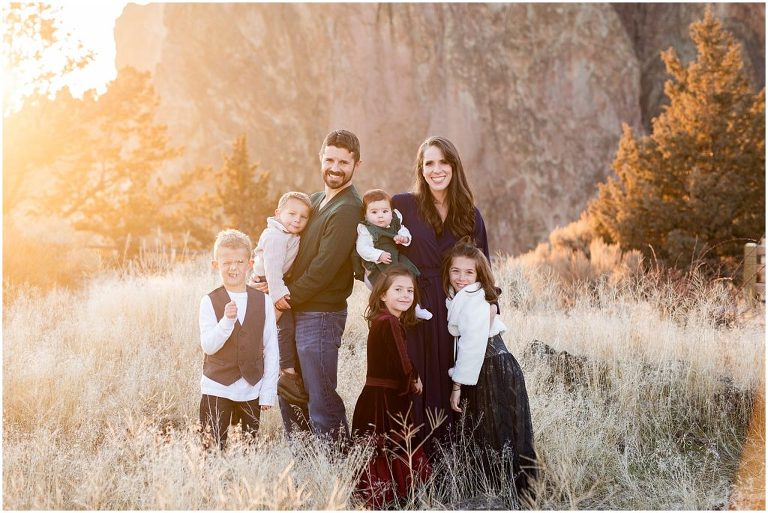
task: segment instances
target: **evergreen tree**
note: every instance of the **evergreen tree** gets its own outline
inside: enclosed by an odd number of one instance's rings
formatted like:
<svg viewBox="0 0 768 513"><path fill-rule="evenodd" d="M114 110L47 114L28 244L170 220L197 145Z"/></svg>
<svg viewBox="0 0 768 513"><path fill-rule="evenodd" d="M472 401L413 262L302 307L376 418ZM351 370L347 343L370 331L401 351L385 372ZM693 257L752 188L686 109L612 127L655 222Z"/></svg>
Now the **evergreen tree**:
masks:
<svg viewBox="0 0 768 513"><path fill-rule="evenodd" d="M231 155L225 155L222 167L213 175L215 182L215 195L208 197L207 202L216 214L214 220L219 224L216 230L228 228L235 228L249 235L256 245L259 235L266 225L266 218L272 214L276 206L276 200L269 195L269 179L270 173L266 171L258 172L258 164L250 164L246 140L246 136L242 135L233 142Z"/></svg>
<svg viewBox="0 0 768 513"><path fill-rule="evenodd" d="M744 241L759 239L765 231L765 106L764 89L755 95L743 66L740 46L707 8L704 19L691 25L690 34L697 46L697 58L686 67L680 61L672 47L661 55L671 79L664 84L669 103L652 123L652 134L638 138L626 124L613 165L616 176L599 185L598 197L587 207L595 231L611 242L617 242L625 249L638 249L678 267L686 267L697 258L711 265L732 264L741 253Z"/></svg>
<svg viewBox="0 0 768 513"><path fill-rule="evenodd" d="M223 156L224 163L217 169L199 166L192 170L181 175L177 188L179 192L175 201L178 206L174 213L175 231L189 235L188 246L199 249L209 249L219 231L228 228L236 228L249 235L255 245L261 232L266 226L266 218L272 215L276 206L277 198L269 194L269 179L270 175L269 171L258 172L258 164L250 163L245 134L237 138L232 144L231 154ZM190 194L196 194L194 198L190 198Z"/></svg>
<svg viewBox="0 0 768 513"><path fill-rule="evenodd" d="M172 192L159 177L162 165L179 154L181 149L169 146L165 125L155 124L154 119L159 100L151 83L149 73L142 73L129 67L120 70L116 79L108 85L107 91L98 98L92 92L84 97L77 121L85 132L77 150L57 163L57 179L42 208L46 211L59 214L70 221L75 228L97 234L122 251L129 241L146 236L157 230L170 227L172 219L168 212L169 202ZM128 246L128 253L138 251L138 245Z"/></svg>
<svg viewBox="0 0 768 513"><path fill-rule="evenodd" d="M61 7L40 3L14 3L0 5L3 19L3 141L3 211L5 215L29 213L30 200L37 192L40 183L47 183L46 169L71 148L76 147L80 129L71 122L76 118L77 104L66 87L61 87L62 82L69 74L88 65L93 60L93 52L85 48L75 35L65 31L59 18Z"/></svg>
<svg viewBox="0 0 768 513"><path fill-rule="evenodd" d="M81 101L74 98L66 86L52 99L40 94L34 94L25 98L21 109L7 114L4 118L3 143L3 212L6 216L29 213L46 189L40 187L41 183L50 184L51 170L58 162L68 159L80 148L84 133L83 126L77 121L81 114Z"/></svg>

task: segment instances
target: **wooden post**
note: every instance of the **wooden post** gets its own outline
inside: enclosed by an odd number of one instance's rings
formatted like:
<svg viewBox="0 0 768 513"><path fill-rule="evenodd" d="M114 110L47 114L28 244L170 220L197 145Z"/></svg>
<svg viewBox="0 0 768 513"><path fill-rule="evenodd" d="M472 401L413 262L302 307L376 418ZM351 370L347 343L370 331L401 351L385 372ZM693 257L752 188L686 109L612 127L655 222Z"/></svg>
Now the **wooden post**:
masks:
<svg viewBox="0 0 768 513"><path fill-rule="evenodd" d="M757 245L754 243L746 243L744 247L743 287L745 299L750 300L754 297L755 289L755 285L757 274Z"/></svg>
<svg viewBox="0 0 768 513"><path fill-rule="evenodd" d="M762 302L765 302L765 240L763 237L756 249L756 268L755 291Z"/></svg>

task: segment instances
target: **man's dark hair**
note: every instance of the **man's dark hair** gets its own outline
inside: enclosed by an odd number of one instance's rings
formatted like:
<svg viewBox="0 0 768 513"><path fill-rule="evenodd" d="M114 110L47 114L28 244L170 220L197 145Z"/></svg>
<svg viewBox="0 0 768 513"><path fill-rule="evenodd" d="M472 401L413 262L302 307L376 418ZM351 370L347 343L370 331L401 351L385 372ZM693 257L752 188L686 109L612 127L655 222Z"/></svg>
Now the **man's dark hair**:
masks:
<svg viewBox="0 0 768 513"><path fill-rule="evenodd" d="M346 149L348 151L353 154L355 163L360 160L360 144L356 135L349 131L345 130L334 130L327 135L324 140L320 150L321 157L327 145Z"/></svg>

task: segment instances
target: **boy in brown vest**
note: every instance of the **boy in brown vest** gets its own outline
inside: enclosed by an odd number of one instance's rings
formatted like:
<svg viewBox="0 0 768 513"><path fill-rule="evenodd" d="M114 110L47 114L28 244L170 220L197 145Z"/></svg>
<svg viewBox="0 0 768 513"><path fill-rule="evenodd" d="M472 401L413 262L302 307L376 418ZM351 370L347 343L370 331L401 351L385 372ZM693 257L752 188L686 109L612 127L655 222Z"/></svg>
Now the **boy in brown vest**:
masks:
<svg viewBox="0 0 768 513"><path fill-rule="evenodd" d="M242 422L243 432L255 434L259 426L260 411L269 409L275 403L278 374L278 348L274 309L263 293L246 285L246 275L253 263L251 259L252 242L247 235L237 230L229 229L219 233L215 242L212 267L219 272L223 285L201 298L199 319L202 350L205 354L201 382L200 422L203 430L209 430L221 449L225 445L228 427Z"/></svg>

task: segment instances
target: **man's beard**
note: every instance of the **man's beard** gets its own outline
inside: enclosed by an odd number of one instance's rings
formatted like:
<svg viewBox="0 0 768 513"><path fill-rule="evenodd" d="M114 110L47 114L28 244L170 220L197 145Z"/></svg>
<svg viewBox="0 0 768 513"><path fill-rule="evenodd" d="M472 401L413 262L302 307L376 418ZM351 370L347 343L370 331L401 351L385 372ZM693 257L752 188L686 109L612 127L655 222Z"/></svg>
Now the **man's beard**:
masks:
<svg viewBox="0 0 768 513"><path fill-rule="evenodd" d="M341 183L337 186L331 185L329 182L329 177L333 177L333 179L337 178L337 175L331 175L330 171L325 170L323 174L323 180L326 186L334 190L340 189L347 185L353 179L354 170L347 178L345 173L343 176L346 178L343 178Z"/></svg>

